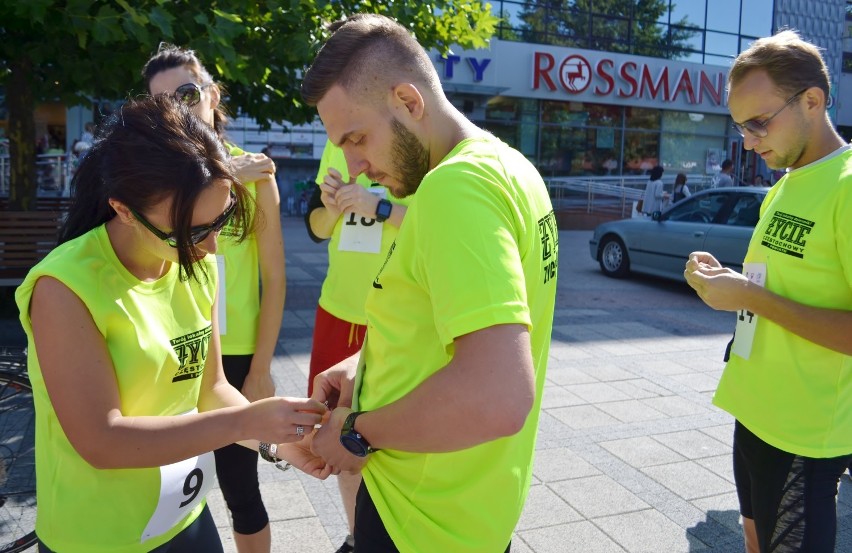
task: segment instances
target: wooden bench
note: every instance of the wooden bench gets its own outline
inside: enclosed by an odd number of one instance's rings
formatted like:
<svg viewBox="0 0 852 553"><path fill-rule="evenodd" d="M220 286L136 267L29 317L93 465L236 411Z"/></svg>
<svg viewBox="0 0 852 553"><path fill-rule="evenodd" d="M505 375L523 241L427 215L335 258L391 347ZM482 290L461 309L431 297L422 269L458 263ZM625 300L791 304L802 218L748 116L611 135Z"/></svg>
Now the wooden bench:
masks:
<svg viewBox="0 0 852 553"><path fill-rule="evenodd" d="M72 199L68 197L36 197L35 209L41 211L67 211L71 205ZM0 197L0 212L5 212L8 208L8 197Z"/></svg>
<svg viewBox="0 0 852 553"><path fill-rule="evenodd" d="M66 214L60 211L0 211L0 286L16 286L21 283L30 269L50 252L57 245L59 230Z"/></svg>

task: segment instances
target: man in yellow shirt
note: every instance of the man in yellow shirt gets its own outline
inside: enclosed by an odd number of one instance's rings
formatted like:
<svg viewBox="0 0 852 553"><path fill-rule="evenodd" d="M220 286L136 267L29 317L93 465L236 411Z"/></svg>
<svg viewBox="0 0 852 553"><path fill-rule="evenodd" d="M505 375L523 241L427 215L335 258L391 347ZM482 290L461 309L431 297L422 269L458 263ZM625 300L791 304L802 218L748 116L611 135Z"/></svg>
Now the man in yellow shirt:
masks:
<svg viewBox="0 0 852 553"><path fill-rule="evenodd" d="M693 252L686 266L685 277L703 300L714 309L738 312L736 333L713 403L735 416L734 469L748 552L780 551L835 552L837 482L852 460L852 303L852 155L852 150L835 131L826 111L830 89L828 71L818 49L788 30L771 37L758 40L736 58L728 78L728 106L746 148L758 152L771 169L790 168L765 198L745 259L742 275L722 267L709 252Z"/></svg>
<svg viewBox="0 0 852 553"><path fill-rule="evenodd" d="M367 333L359 363L353 357L319 375L314 383L314 399L340 398L337 408L315 436L315 451L338 469L362 472L355 519L355 541L358 552L460 551L490 553L507 550L528 492L553 319L558 259L558 237L552 205L540 175L523 155L474 125L446 99L429 56L405 28L384 16L360 14L338 23L305 76L301 93L308 104L316 105L331 141L344 150L350 176L364 174L398 197L413 196L404 221L367 297Z"/></svg>
<svg viewBox="0 0 852 553"><path fill-rule="evenodd" d="M309 235L316 242L328 241L328 269L322 288L316 312L308 381L308 396L312 394L314 377L323 371L360 351L366 331L366 298L372 282L392 245L405 215L408 200L393 198L384 187L373 183L363 174L350 180L342 150L329 141L325 147L316 180L318 186L309 202L305 220ZM354 525L355 497L361 482L360 475L338 474L338 482L350 532L336 553L349 553L354 550Z"/></svg>

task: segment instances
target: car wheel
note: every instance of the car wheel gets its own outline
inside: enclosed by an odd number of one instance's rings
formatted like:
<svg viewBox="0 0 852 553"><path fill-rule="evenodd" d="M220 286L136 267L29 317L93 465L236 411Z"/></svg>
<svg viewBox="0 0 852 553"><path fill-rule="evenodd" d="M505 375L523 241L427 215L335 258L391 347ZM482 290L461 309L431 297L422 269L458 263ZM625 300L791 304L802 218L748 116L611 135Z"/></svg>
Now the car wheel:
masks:
<svg viewBox="0 0 852 553"><path fill-rule="evenodd" d="M599 262L602 272L607 276L615 278L622 278L628 275L629 271L629 258L627 250L622 241L617 236L607 236L602 240L599 257Z"/></svg>

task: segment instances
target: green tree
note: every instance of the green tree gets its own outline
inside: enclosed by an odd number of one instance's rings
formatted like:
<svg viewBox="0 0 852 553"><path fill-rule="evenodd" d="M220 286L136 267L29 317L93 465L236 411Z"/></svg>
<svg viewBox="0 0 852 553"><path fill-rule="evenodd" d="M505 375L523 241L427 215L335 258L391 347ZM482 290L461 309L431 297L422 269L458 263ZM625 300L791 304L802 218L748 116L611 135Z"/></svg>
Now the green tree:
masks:
<svg viewBox="0 0 852 553"><path fill-rule="evenodd" d="M687 49L689 39L697 32L684 27L691 25L684 19L667 28L657 21L665 19L669 2L665 0L532 0L526 2L520 17L524 22L522 38L528 41L590 49L676 59Z"/></svg>
<svg viewBox="0 0 852 553"><path fill-rule="evenodd" d="M89 104L93 98L122 98L142 93L140 68L162 40L195 49L229 94L229 106L255 118L263 125L287 120L298 124L312 119L316 111L300 102L299 90L301 73L310 63L318 47L327 36L326 24L351 13L370 12L387 14L410 28L424 46L446 49L453 43L465 48L481 48L486 46L498 20L480 0L398 0L388 1L366 0L149 0L0 0L0 87L5 87L8 111L11 167L10 209L33 209L36 192L34 107L38 101L58 100L68 105Z"/></svg>

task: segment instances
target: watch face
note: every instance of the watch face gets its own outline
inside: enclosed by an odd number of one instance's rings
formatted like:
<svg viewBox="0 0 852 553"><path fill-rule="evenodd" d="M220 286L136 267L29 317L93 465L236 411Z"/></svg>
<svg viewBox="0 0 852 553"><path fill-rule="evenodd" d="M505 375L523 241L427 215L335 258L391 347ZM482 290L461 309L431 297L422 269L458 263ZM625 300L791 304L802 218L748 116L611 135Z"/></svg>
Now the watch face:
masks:
<svg viewBox="0 0 852 553"><path fill-rule="evenodd" d="M355 437L347 434L345 434L340 437L341 444L351 453L360 457L365 457L367 454L367 450L363 443Z"/></svg>

